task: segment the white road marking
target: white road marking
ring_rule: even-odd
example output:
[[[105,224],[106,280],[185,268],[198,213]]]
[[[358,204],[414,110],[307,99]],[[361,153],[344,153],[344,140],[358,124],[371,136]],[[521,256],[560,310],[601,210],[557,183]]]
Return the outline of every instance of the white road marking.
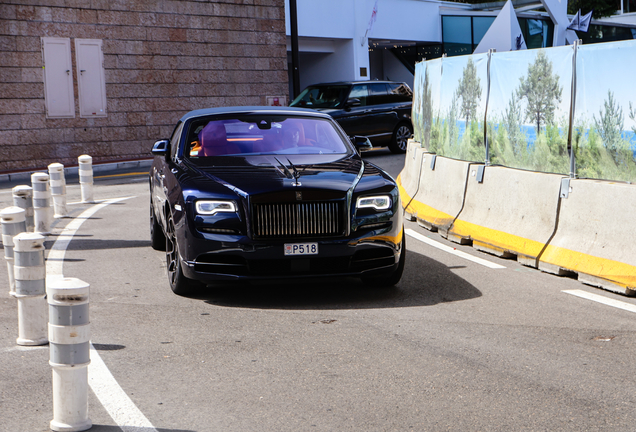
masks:
[[[88,367],[88,379],[90,387],[106,410],[118,426],[125,432],[158,432],[119,385],[106,366],[98,352],[91,342],[90,347],[90,356],[91,362]],[[63,277],[63,264],[66,251],[71,240],[83,223],[99,210],[111,204],[129,199],[134,197],[125,197],[105,200],[87,209],[69,223],[60,234],[48,253],[46,264],[47,277]]]
[[[129,199],[134,197],[124,197],[105,200],[87,209],[71,221],[58,236],[56,241],[51,248],[47,256],[46,269],[47,276],[58,277],[63,276],[63,263],[66,250],[71,240],[83,223],[99,210],[111,204]]]
[[[582,298],[600,303],[609,306],[636,313],[636,305],[602,296],[597,294],[590,293],[582,290],[563,290],[562,292],[576,296]]]
[[[88,368],[88,377],[89,385],[100,401],[102,405],[121,429],[125,432],[158,432],[119,385],[105,364],[92,343],[90,346],[91,351],[90,355],[91,361]]]
[[[415,231],[410,229],[406,229],[405,232],[407,235],[427,244],[434,247],[446,252],[481,265],[493,269],[505,269],[506,267],[472,255],[466,253],[445,245],[420,234]]]
[[[78,205],[95,204],[99,204],[104,203],[111,200],[107,199],[104,199],[102,200],[95,200],[92,202],[85,202],[81,201],[77,202],[68,202],[67,205]],[[124,199],[128,199],[133,197],[129,197],[128,198],[124,198]]]

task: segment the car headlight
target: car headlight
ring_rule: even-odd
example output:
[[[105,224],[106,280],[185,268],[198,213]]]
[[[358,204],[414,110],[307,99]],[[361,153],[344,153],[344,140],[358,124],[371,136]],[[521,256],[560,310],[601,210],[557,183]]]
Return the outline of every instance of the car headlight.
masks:
[[[235,202],[231,201],[207,200],[200,200],[196,201],[195,208],[197,213],[203,215],[214,215],[218,213],[225,212],[236,212],[236,206]]]
[[[378,196],[358,197],[356,206],[358,209],[367,208],[372,208],[379,211],[387,210],[391,208],[392,204],[391,196],[387,195],[381,195],[383,196]]]

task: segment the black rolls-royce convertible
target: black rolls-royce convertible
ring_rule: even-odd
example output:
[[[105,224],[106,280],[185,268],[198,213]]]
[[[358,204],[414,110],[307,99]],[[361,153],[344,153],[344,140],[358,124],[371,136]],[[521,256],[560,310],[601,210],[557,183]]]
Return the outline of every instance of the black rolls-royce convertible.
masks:
[[[179,120],[170,139],[157,141],[151,151],[155,157],[150,174],[150,219],[152,248],[165,251],[170,286],[175,293],[184,294],[218,281],[237,281],[344,276],[355,276],[372,286],[393,286],[401,279],[406,253],[398,188],[391,176],[375,165],[362,160],[359,152],[372,147],[366,137],[349,138],[329,115],[306,109],[273,107],[232,107],[205,109],[189,112]]]

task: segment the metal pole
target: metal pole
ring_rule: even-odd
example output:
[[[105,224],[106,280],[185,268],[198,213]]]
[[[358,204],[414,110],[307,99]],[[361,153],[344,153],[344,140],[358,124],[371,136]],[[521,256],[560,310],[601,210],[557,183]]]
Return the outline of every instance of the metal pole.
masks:
[[[17,345],[43,345],[48,343],[47,332],[47,307],[45,278],[46,274],[44,258],[44,245],[45,237],[36,233],[22,233],[14,236],[14,260],[15,296],[18,302],[18,322],[19,336],[17,340]]]
[[[75,278],[52,278],[47,285],[47,294],[49,306],[49,318],[50,364],[53,370],[53,419],[50,423],[50,428],[54,431],[83,431],[91,428],[92,423],[88,415],[88,367],[90,360],[89,284]]]
[[[64,172],[64,165],[60,163],[53,163],[48,166],[50,181],[50,185],[54,211],[54,217],[59,218],[67,216],[68,212],[66,202],[66,184]]]
[[[49,185],[49,175],[44,173],[33,173],[31,177],[33,192],[34,222],[34,231],[45,235],[50,233],[50,228],[52,216],[51,201],[51,195]]]
[[[26,232],[34,232],[34,221],[33,198],[33,190],[31,186],[25,185],[20,185],[16,186],[12,189],[13,200],[14,206],[24,209],[26,213],[25,215],[26,221]]]
[[[491,60],[492,54],[497,50],[493,49],[489,49],[488,53],[487,70],[487,86],[486,103],[484,117],[484,138],[486,155],[485,156],[485,164],[486,166],[490,165],[490,151],[488,139],[487,128],[487,113],[489,100],[490,86],[491,81],[490,74],[490,70]]]
[[[79,167],[79,178],[81,194],[81,203],[90,203],[94,202],[93,193],[93,180],[92,157],[88,155],[82,155],[78,157]]]
[[[292,100],[298,96],[300,92],[299,71],[299,62],[298,39],[297,10],[297,5],[296,0],[289,0],[290,12],[291,47],[292,55],[292,69],[293,91]]]
[[[571,102],[569,120],[569,126],[567,143],[567,147],[570,158],[570,169],[569,178],[576,178],[575,155],[575,150],[572,144],[572,138],[574,118],[575,113],[576,93],[577,86],[576,85],[577,77],[576,70],[577,54],[580,41],[575,41],[573,45],[574,52],[573,55],[573,67],[571,89]]]
[[[9,280],[9,295],[15,295],[14,262],[14,245],[13,238],[18,234],[26,231],[25,210],[16,206],[8,207],[0,211],[0,216],[2,227],[2,240],[5,257],[7,264],[7,269]]]

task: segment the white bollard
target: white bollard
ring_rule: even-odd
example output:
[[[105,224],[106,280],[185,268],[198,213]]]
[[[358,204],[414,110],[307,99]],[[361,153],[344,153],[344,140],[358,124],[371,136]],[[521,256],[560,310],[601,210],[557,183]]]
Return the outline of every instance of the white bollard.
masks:
[[[8,274],[10,290],[9,291],[10,295],[15,295],[14,262],[14,246],[13,237],[18,234],[26,231],[25,212],[23,209],[14,206],[12,207],[8,207],[0,211],[0,218],[2,226],[2,239]]]
[[[32,198],[33,194],[33,190],[31,186],[25,185],[15,186],[12,190],[13,200],[14,206],[24,209],[26,213],[25,215],[26,221],[26,232],[33,232],[34,228],[34,221],[33,200]]]
[[[66,184],[64,172],[64,166],[60,163],[53,163],[48,166],[50,181],[50,188],[53,202],[54,214],[54,218],[61,218],[67,216],[68,212],[66,202]]]
[[[87,155],[83,155],[78,157],[79,167],[79,177],[81,193],[81,202],[86,203],[90,203],[94,202],[93,193],[93,180],[92,157]]]
[[[60,278],[50,279],[48,284],[50,363],[53,369],[53,419],[50,423],[50,428],[54,431],[83,431],[91,428],[92,424],[88,416],[88,367],[90,359],[89,284],[75,278]]]
[[[31,177],[33,192],[34,222],[34,232],[45,235],[50,233],[50,228],[52,216],[51,201],[51,197],[49,185],[49,175],[45,173],[33,173]]]
[[[14,251],[15,296],[18,301],[18,318],[19,336],[17,340],[17,345],[43,345],[48,343],[47,334],[47,307],[45,279],[46,275],[44,259],[44,243],[45,237],[36,233],[22,233],[15,236],[13,240],[15,245]]]

